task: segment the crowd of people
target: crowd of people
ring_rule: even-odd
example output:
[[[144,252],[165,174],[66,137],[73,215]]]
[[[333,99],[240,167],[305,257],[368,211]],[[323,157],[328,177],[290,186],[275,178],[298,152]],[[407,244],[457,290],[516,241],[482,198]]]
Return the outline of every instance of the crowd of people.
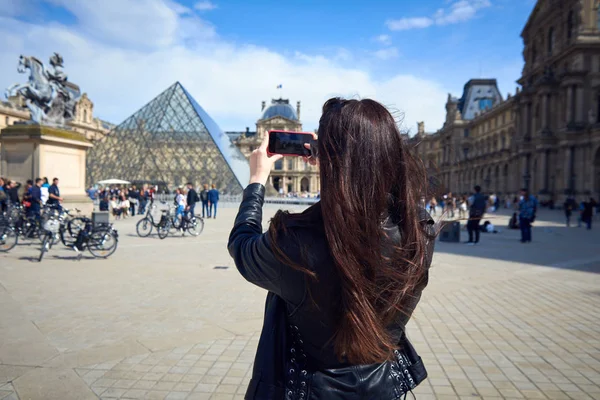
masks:
[[[28,217],[40,218],[41,210],[44,205],[50,205],[60,209],[60,204],[63,200],[60,195],[59,184],[59,178],[53,178],[51,185],[47,177],[41,178],[37,178],[34,180],[27,180],[23,189],[22,184],[14,180],[0,177],[0,211],[5,212],[10,206],[23,206]]]
[[[535,221],[538,208],[540,203],[535,196],[531,195],[527,189],[522,189],[519,196],[513,196],[505,195],[502,201],[498,195],[494,194],[486,195],[482,193],[480,186],[475,186],[474,191],[471,195],[463,195],[456,197],[451,193],[431,198],[427,201],[423,201],[425,207],[431,215],[435,215],[439,212],[452,219],[467,220],[466,227],[469,237],[467,244],[472,245],[478,244],[480,239],[480,232],[498,232],[493,224],[489,221],[480,224],[485,213],[493,213],[502,207],[512,210],[513,214],[509,221],[508,228],[521,230],[521,243],[527,243],[532,241],[531,231],[532,225]],[[571,226],[571,219],[574,213],[578,212],[578,226],[586,225],[587,229],[591,229],[595,213],[600,215],[600,204],[592,198],[577,203],[574,198],[568,198],[563,205],[567,227]],[[552,201],[545,201],[542,205],[550,208],[554,205]]]
[[[153,202],[159,193],[169,194],[168,191],[159,192],[158,186],[145,184],[139,188],[135,185],[131,186],[119,185],[112,185],[103,187],[97,186],[91,186],[87,191],[89,198],[98,204],[99,210],[111,212],[114,217],[118,219],[143,214],[147,211],[148,204]],[[192,183],[187,183],[185,187],[177,188],[172,192],[177,215],[189,213],[192,218],[195,217],[196,206],[197,202],[202,204],[202,218],[216,218],[219,199],[219,192],[214,184],[209,190],[209,185],[205,184],[199,194],[194,188]]]

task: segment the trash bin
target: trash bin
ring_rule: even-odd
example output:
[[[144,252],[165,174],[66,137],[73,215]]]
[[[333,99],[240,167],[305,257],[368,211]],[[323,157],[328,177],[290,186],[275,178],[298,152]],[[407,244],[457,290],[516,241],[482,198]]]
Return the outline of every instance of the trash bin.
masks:
[[[442,223],[442,227],[439,236],[439,240],[443,242],[460,242],[460,222],[456,221],[446,221]]]

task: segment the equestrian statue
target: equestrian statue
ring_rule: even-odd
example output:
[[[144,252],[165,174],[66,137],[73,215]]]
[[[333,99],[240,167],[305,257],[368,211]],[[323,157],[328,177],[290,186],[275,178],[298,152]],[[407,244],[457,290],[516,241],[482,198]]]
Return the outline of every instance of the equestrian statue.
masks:
[[[34,57],[21,55],[17,69],[19,73],[29,73],[28,83],[22,84],[15,84],[6,90],[6,98],[18,95],[23,97],[31,114],[31,123],[38,124],[64,127],[66,121],[73,119],[77,102],[82,94],[76,85],[68,83],[68,79],[63,69],[63,57],[55,52],[48,62],[52,68],[47,71],[42,62]]]

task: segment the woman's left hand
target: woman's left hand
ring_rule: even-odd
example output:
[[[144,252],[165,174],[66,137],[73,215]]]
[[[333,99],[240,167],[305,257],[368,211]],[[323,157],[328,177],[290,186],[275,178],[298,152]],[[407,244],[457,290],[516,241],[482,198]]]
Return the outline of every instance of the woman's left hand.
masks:
[[[282,155],[276,154],[269,156],[267,152],[269,137],[268,133],[266,133],[262,143],[261,143],[260,147],[253,151],[249,159],[250,167],[250,184],[255,183],[259,183],[265,186],[272,168],[272,167],[275,162],[283,157]]]

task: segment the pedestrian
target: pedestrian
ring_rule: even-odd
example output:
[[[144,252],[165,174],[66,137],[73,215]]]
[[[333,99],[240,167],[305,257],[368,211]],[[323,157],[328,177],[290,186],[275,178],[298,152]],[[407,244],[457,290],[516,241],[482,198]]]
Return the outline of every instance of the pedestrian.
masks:
[[[212,216],[212,218],[216,218],[217,212],[217,206],[219,199],[219,192],[216,188],[216,184],[212,184],[212,188],[208,193],[209,206],[211,211],[209,212],[209,216]]]
[[[139,204],[140,193],[136,186],[134,184],[130,190],[129,190],[128,194],[130,206],[130,215],[135,217],[136,213],[136,208]]]
[[[573,201],[570,197],[564,202],[563,207],[564,211],[566,220],[566,226],[570,228],[570,222],[572,214],[573,206]]]
[[[187,206],[186,210],[189,214],[191,219],[195,218],[195,206],[196,204],[200,199],[191,182],[188,182],[186,186],[187,186],[188,191],[186,200]]]
[[[435,197],[432,197],[429,204],[429,208],[431,215],[436,215],[437,201]]]
[[[531,242],[532,238],[532,234],[531,229],[532,223],[535,221],[537,209],[537,201],[534,197],[530,195],[528,190],[525,188],[521,190],[521,198],[519,204],[519,224],[521,232],[521,242],[524,243]]]
[[[22,185],[19,183],[13,180],[9,180],[7,185],[6,188],[9,204],[15,206],[19,204],[19,190]]]
[[[473,188],[475,192],[468,200],[470,206],[469,211],[469,218],[467,225],[468,234],[469,238],[467,244],[470,245],[475,245],[479,243],[480,237],[479,224],[485,213],[488,200],[486,196],[481,193],[481,187],[478,185]]]
[[[49,198],[49,189],[50,187],[49,182],[47,177],[45,177],[44,176],[42,186],[40,187],[41,193],[42,203],[44,206],[47,202]]]
[[[181,220],[183,218],[184,212],[186,208],[186,201],[182,189],[178,188],[175,191],[176,214],[176,218]]]
[[[48,190],[49,194],[49,198],[48,199],[47,204],[55,207],[60,210],[61,208],[60,204],[63,200],[63,199],[60,195],[60,191],[58,187],[59,179],[55,177],[52,184],[49,188]]]
[[[585,223],[588,230],[591,230],[592,226],[593,215],[596,204],[595,200],[591,197],[588,202],[584,202],[584,208],[582,214],[582,221]]]
[[[209,207],[209,195],[208,185],[204,183],[203,188],[203,189],[200,194],[200,198],[202,203],[202,218],[210,218],[211,216],[211,211]]]
[[[35,218],[39,220],[41,216],[40,211],[42,205],[41,192],[41,188],[43,181],[41,178],[36,178],[35,184],[30,187],[29,194],[29,198],[30,206],[28,212],[28,216]]]
[[[121,209],[121,215],[125,218],[129,216],[130,204],[130,203],[127,190],[125,190],[121,193],[119,206]]]
[[[407,323],[427,283],[430,258],[433,253],[433,220],[418,206],[419,192],[426,190],[425,172],[401,137],[393,116],[381,105],[371,100],[332,100],[326,102],[319,126],[318,153],[323,194],[321,201],[301,213],[294,214],[280,211],[274,216],[267,232],[263,233],[262,224],[265,189],[272,166],[281,156],[267,154],[268,134],[250,157],[250,184],[245,188],[242,203],[229,239],[228,248],[241,275],[250,282],[268,291],[262,329],[246,399],[376,399],[397,400],[405,397],[427,376],[422,361],[405,334]],[[312,158],[307,159],[313,166],[317,162]]]

